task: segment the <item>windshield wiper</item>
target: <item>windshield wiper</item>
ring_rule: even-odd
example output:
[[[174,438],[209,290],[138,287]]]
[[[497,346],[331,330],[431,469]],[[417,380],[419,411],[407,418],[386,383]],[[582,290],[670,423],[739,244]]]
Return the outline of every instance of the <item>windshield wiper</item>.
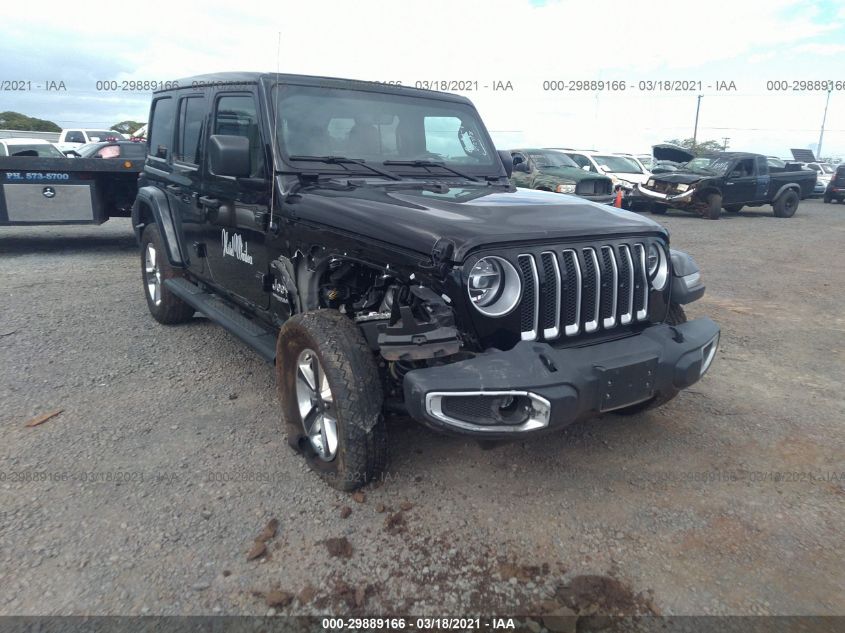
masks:
[[[480,179],[468,174],[448,166],[444,163],[435,161],[423,160],[388,160],[381,163],[385,165],[405,166],[428,167],[439,167],[468,180],[476,182],[480,182]]]
[[[362,166],[374,172],[393,180],[401,180],[402,178],[396,174],[373,166],[368,164],[362,159],[356,159],[339,156],[317,156],[293,155],[288,157],[291,160],[300,161],[321,162],[329,164],[336,164],[340,165],[347,164],[353,164]]]

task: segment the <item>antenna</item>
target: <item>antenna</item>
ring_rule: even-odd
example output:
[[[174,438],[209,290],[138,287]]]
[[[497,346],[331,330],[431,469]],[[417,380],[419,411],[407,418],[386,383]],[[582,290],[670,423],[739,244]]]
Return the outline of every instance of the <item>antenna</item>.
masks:
[[[271,87],[274,102],[271,147],[271,186],[270,207],[269,209],[271,221],[274,208],[274,201],[276,185],[276,176],[275,161],[277,153],[277,138],[278,116],[278,86],[275,82]],[[277,35],[276,78],[277,83],[278,77],[280,70],[280,62],[281,30]]]

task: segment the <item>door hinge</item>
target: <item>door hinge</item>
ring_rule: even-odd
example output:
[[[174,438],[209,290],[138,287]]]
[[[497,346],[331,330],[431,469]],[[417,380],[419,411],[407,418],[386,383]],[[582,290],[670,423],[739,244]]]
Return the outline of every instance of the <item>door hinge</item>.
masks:
[[[273,283],[275,276],[272,274],[268,274],[266,273],[262,275],[262,288],[264,292],[271,292],[273,288]]]

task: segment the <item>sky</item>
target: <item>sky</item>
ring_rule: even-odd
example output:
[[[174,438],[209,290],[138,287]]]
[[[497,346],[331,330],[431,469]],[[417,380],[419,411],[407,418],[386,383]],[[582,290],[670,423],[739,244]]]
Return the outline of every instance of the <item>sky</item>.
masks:
[[[146,122],[151,93],[102,90],[98,82],[165,81],[206,73],[239,70],[274,71],[404,83],[413,87],[418,82],[464,82],[447,88],[473,100],[498,147],[555,146],[648,154],[653,143],[692,136],[699,94],[698,140],[727,140],[728,148],[786,157],[791,147],[816,149],[828,94],[823,88],[793,82],[840,81],[829,97],[822,154],[845,157],[845,0],[758,0],[693,2],[590,0],[309,0],[305,2],[182,2],[110,3],[106,11],[102,2],[43,0],[35,5],[12,3],[4,8],[4,35],[0,40],[0,111],[10,110],[54,121],[64,127],[103,127],[128,119]],[[572,90],[569,82],[602,80],[610,90]],[[683,90],[659,90],[654,82],[687,82]],[[8,90],[13,81],[24,82],[28,90]]]

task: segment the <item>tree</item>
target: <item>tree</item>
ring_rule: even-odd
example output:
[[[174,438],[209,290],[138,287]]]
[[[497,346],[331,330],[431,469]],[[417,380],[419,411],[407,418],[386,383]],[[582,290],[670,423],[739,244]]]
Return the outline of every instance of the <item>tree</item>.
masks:
[[[132,134],[139,129],[145,124],[140,122],[130,120],[126,120],[111,126],[111,130],[118,132],[122,134]]]
[[[704,154],[721,151],[723,150],[723,145],[719,141],[711,140],[698,143],[691,138],[681,140],[677,139],[672,139],[665,142],[679,146],[691,151],[696,156],[700,156]]]
[[[31,117],[17,112],[10,111],[0,112],[0,129],[33,131],[54,132],[60,132],[62,127],[51,121]]]

